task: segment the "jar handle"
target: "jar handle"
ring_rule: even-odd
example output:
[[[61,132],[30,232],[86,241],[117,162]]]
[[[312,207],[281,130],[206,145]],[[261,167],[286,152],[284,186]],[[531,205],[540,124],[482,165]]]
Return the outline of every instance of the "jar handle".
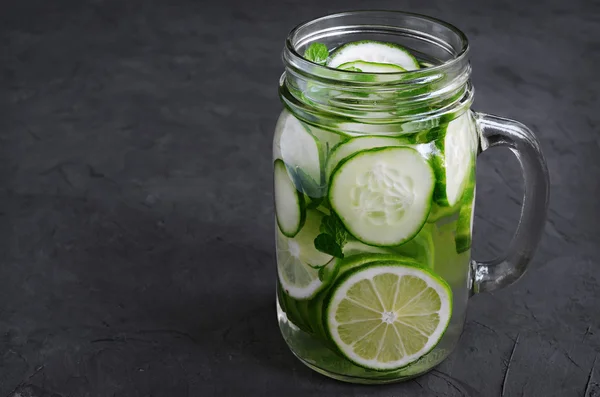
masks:
[[[473,293],[490,291],[510,285],[519,279],[525,272],[543,233],[546,217],[549,194],[549,179],[547,167],[537,139],[531,130],[519,122],[491,115],[476,113],[475,117],[479,132],[482,152],[493,147],[508,147],[515,155],[519,161],[524,178],[524,195],[519,224],[506,253],[494,260],[483,262],[472,260]]]

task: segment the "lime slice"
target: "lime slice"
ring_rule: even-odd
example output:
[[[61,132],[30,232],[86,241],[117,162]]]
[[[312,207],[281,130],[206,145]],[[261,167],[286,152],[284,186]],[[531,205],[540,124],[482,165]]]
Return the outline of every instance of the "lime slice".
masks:
[[[335,285],[326,308],[326,327],[331,338],[341,352],[351,361],[360,366],[377,370],[391,370],[403,367],[417,360],[434,348],[447,328],[452,312],[452,294],[450,288],[443,280],[411,261],[390,261],[368,264],[349,272]]]
[[[335,259],[319,270],[319,278],[327,283],[335,278],[367,263],[387,261],[394,261],[406,259],[394,253],[377,253],[377,250],[372,253],[360,253],[355,255],[349,256],[346,251],[347,247],[353,247],[350,241],[344,247],[345,259]],[[314,329],[319,331],[322,336],[326,338],[327,333],[324,329],[323,318],[323,314],[326,304],[329,291],[325,288],[309,300],[300,302],[302,304],[307,304],[311,325]]]
[[[309,299],[325,285],[319,277],[319,268],[324,267],[333,260],[332,256],[319,251],[314,247],[314,239],[320,233],[319,229],[323,215],[315,210],[307,210],[306,215],[306,220],[304,225],[294,238],[287,237],[277,228],[277,262],[279,279],[283,289],[290,297],[297,299]]]
[[[295,239],[285,237],[278,229],[277,238],[277,263],[279,280],[284,291],[290,296],[296,299],[309,299],[324,286],[318,276],[319,270],[310,266],[301,259],[302,249],[299,244]]]

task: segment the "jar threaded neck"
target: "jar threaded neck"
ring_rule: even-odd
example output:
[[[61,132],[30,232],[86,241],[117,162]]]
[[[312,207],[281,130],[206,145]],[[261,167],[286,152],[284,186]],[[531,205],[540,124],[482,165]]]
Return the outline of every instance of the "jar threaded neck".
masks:
[[[301,24],[289,34],[283,53],[283,59],[286,70],[280,82],[280,95],[284,105],[298,117],[309,123],[322,124],[332,123],[338,125],[342,120],[348,128],[355,124],[373,124],[375,130],[385,133],[386,126],[390,126],[390,130],[398,131],[397,124],[403,124],[403,130],[427,126],[442,118],[462,113],[473,101],[473,90],[469,82],[471,69],[468,60],[468,44],[463,33],[453,26],[432,18],[414,14],[389,11],[359,11],[331,15]],[[306,60],[300,55],[307,46],[314,42],[325,42],[331,49],[351,40],[382,37],[414,50],[420,55],[436,61],[434,66],[408,72],[390,73],[365,73],[341,70],[319,65]]]

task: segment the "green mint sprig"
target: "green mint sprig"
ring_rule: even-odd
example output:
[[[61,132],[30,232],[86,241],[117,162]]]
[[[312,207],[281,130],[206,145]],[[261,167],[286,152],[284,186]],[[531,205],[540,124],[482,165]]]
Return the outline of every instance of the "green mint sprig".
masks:
[[[304,58],[312,62],[316,63],[320,65],[324,65],[329,57],[329,52],[326,46],[322,43],[314,42],[306,49],[304,54]]]
[[[320,234],[314,239],[315,248],[320,251],[338,258],[344,258],[343,248],[348,239],[349,235],[341,221],[333,212],[331,215],[324,216],[321,222],[320,229]]]

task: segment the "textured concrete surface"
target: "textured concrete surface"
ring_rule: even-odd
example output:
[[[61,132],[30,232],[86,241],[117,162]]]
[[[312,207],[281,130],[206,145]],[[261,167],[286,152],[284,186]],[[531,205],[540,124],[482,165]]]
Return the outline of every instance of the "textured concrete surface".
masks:
[[[600,396],[600,304],[599,235],[600,158],[599,118],[600,12],[598,2],[578,0],[464,2],[414,0],[332,1],[141,1],[96,0],[62,1],[5,0],[0,15],[2,50],[0,141],[0,397],[169,396]],[[281,68],[280,53],[286,33],[298,22],[330,12],[367,7],[410,10],[442,18],[462,28],[471,39],[477,109],[521,120],[539,134],[552,176],[551,206],[545,236],[528,274],[512,288],[471,298],[466,327],[455,353],[432,373],[408,383],[381,387],[354,386],[332,381],[305,368],[285,347],[275,321],[270,138],[280,106],[276,90]],[[479,160],[475,255],[486,259],[502,251],[515,227],[522,190],[517,164],[509,151],[486,152]]]

